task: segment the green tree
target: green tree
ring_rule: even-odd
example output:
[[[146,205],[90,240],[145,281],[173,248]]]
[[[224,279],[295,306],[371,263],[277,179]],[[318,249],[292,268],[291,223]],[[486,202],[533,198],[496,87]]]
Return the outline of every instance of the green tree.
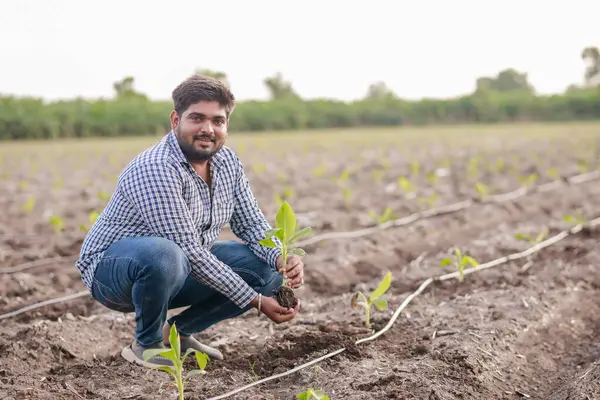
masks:
[[[119,99],[124,99],[137,98],[146,99],[146,96],[140,93],[135,90],[135,81],[134,77],[130,76],[126,76],[121,80],[113,83],[113,88],[115,92],[115,96]]]
[[[591,86],[600,86],[600,50],[596,47],[587,47],[581,52],[581,57],[587,65],[585,71],[584,76],[586,85]]]
[[[508,68],[499,72],[495,77],[482,77],[477,79],[476,84],[476,92],[521,92],[533,94],[535,93],[535,89],[529,82],[527,73],[521,73],[512,68]]]
[[[281,73],[279,72],[273,76],[265,78],[263,82],[268,89],[271,100],[275,100],[300,99],[300,96],[296,93],[292,87],[291,83],[284,80]]]
[[[229,80],[227,75],[225,72],[219,71],[203,68],[198,68],[200,69],[196,69],[195,73],[204,76],[219,80],[229,88],[231,88]]]
[[[370,85],[367,92],[365,99],[370,100],[377,100],[394,98],[396,97],[393,91],[389,88],[385,82],[379,81]]]

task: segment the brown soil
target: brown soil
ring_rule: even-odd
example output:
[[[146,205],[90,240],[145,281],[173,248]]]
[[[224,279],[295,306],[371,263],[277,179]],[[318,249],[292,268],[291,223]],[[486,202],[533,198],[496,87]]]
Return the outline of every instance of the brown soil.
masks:
[[[600,229],[568,237],[534,256],[525,271],[526,258],[468,275],[462,283],[455,280],[435,283],[414,299],[388,331],[378,338],[355,346],[355,341],[371,334],[364,326],[361,311],[350,308],[350,299],[357,290],[370,293],[388,270],[394,274],[388,295],[389,311],[373,311],[372,322],[375,331],[386,325],[393,312],[424,279],[445,272],[438,264],[456,245],[482,263],[529,247],[514,237],[517,232],[535,234],[548,227],[552,236],[569,226],[561,217],[581,209],[588,218],[600,216],[600,187],[598,181],[527,196],[513,202],[494,205],[478,204],[466,210],[352,239],[329,240],[305,246],[305,286],[292,292],[303,302],[298,318],[287,324],[271,324],[265,316],[250,312],[212,327],[196,335],[199,340],[220,348],[226,359],[209,361],[206,375],[195,377],[187,384],[186,399],[206,399],[294,367],[341,348],[347,350],[320,363],[241,392],[232,399],[291,399],[308,387],[323,389],[334,399],[544,399],[559,400],[600,399]],[[87,297],[42,308],[3,320],[0,326],[0,399],[177,399],[167,374],[130,365],[119,354],[132,340],[134,327],[133,315],[114,313]],[[0,269],[26,262],[61,255],[71,258],[11,274],[0,274],[0,314],[38,302],[85,289],[73,264],[84,235],[79,229],[93,209],[100,209],[105,202],[96,195],[100,189],[109,193],[113,177],[139,147],[122,150],[115,161],[108,161],[108,149],[89,150],[90,154],[56,152],[52,162],[59,174],[46,167],[34,173],[16,154],[5,163],[13,172],[9,180],[0,181]],[[322,150],[290,156],[288,172],[296,193],[291,202],[302,226],[311,226],[317,233],[358,229],[369,225],[368,210],[382,210],[389,205],[402,217],[425,207],[392,187],[396,177],[409,171],[407,155],[421,160],[421,168],[431,172],[448,150],[427,142],[393,147],[390,140],[369,152],[360,146]],[[549,145],[542,140],[518,139],[486,156],[481,161],[493,165],[502,156],[508,167],[501,173],[484,172],[478,179],[502,193],[519,187],[509,166],[524,174],[537,169],[541,182],[550,181],[543,173],[551,165],[567,175],[578,174],[575,162],[584,145],[568,144],[585,139],[572,134],[568,142]],[[457,185],[446,176],[437,183],[438,204],[449,204],[472,194],[475,179],[467,176],[466,160],[457,149],[454,169],[461,174]],[[290,185],[253,171],[249,162],[249,177],[264,211],[274,211],[273,194]],[[349,179],[355,198],[347,207],[337,183],[329,179],[357,162],[361,168]],[[392,163],[381,183],[374,180],[372,171],[381,168],[376,155],[385,153]],[[319,163],[326,158],[329,174],[318,179],[302,166],[305,162]],[[66,230],[56,234],[46,222],[49,214],[63,215]],[[20,210],[30,194],[37,194],[36,208],[29,215]],[[423,174],[415,182],[423,193],[435,190]],[[66,181],[58,188],[53,186],[58,175]],[[32,182],[28,190],[23,189],[20,180]],[[95,177],[102,171],[89,185],[82,183],[86,177]],[[472,147],[485,148],[486,140]],[[222,238],[233,237],[226,229]]]
[[[275,295],[276,300],[278,301],[279,305],[285,308],[292,308],[296,306],[298,302],[298,300],[295,295],[294,291],[290,288],[285,286],[280,286]]]

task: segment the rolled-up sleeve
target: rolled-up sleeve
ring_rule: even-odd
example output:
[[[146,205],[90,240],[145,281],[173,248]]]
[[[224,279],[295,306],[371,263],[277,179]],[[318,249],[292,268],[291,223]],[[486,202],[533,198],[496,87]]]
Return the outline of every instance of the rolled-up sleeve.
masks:
[[[145,223],[154,235],[166,238],[177,244],[188,257],[191,267],[191,273],[194,278],[221,293],[241,308],[246,307],[257,294],[246,282],[227,265],[220,261],[207,249],[200,245],[200,238],[192,220],[190,212],[183,197],[183,180],[174,167],[167,163],[157,162],[147,162],[136,166],[129,170],[121,179],[118,189],[139,212]]]

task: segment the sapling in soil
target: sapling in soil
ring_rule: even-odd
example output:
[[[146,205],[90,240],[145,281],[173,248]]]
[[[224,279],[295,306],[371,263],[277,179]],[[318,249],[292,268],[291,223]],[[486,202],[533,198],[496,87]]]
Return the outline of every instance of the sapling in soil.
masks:
[[[311,388],[307,388],[307,390],[298,394],[295,398],[302,400],[313,400],[311,399],[320,400],[330,400],[329,396],[324,392],[320,390],[316,390]]]
[[[459,248],[455,248],[454,253],[455,258],[447,257],[441,260],[440,266],[445,267],[449,265],[454,265],[459,272],[459,281],[463,282],[464,278],[464,270],[469,264],[475,269],[479,264],[475,259],[468,255],[464,255]]]
[[[280,206],[275,218],[275,228],[265,232],[265,238],[258,242],[267,248],[276,248],[280,250],[280,254],[284,265],[286,264],[288,255],[297,255],[302,256],[306,255],[304,249],[292,247],[296,240],[309,234],[311,231],[311,227],[306,227],[296,232],[296,220],[294,212],[288,202],[284,201]],[[284,279],[283,285],[279,287],[274,297],[282,307],[291,308],[295,307],[298,301],[292,289],[288,287],[286,279]]]
[[[379,312],[387,309],[388,305],[387,301],[381,297],[386,293],[390,286],[392,278],[391,272],[388,272],[384,277],[377,288],[370,294],[368,298],[361,292],[359,291],[354,294],[351,300],[351,307],[354,308],[363,307],[365,311],[365,326],[369,329],[371,329],[371,324],[370,320],[371,312],[371,307],[374,306]],[[362,302],[358,301],[362,298]]]
[[[161,366],[156,369],[167,372],[171,375],[178,390],[179,400],[184,400],[184,382],[193,376],[203,374],[207,363],[209,359],[208,355],[191,348],[188,348],[182,358],[181,355],[180,338],[176,328],[176,323],[171,326],[169,338],[170,348],[166,349],[148,349],[143,352],[143,358],[146,361],[158,355],[162,356],[170,360],[174,366]],[[187,376],[183,379],[183,366],[186,359],[192,352],[195,353],[195,358],[200,369],[195,369],[188,372]]]

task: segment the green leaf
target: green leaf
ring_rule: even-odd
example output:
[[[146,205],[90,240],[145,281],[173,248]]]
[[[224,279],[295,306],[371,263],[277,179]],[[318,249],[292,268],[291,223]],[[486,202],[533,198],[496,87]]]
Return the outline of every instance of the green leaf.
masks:
[[[377,288],[372,292],[369,298],[371,301],[379,297],[385,293],[388,289],[390,287],[392,276],[391,272],[388,272],[384,277]]]
[[[306,390],[305,392],[299,393],[296,397],[297,399],[304,400],[308,400],[309,398],[308,392]]]
[[[204,370],[206,367],[208,360],[209,362],[209,357],[207,354],[197,351],[195,352],[196,360],[200,369]]]
[[[276,248],[278,247],[275,243],[271,238],[267,238],[259,241],[259,243],[266,247],[271,248]]]
[[[174,352],[177,362],[179,361],[181,357],[181,353],[179,337],[176,327],[176,326],[175,322],[171,327],[170,331],[169,340],[171,348]]]
[[[148,349],[143,352],[143,357],[144,361],[147,361],[157,355],[160,355],[171,360],[173,360],[175,355],[173,349]]]
[[[320,390],[315,390],[311,388],[308,388],[306,392],[304,392],[308,395],[307,399],[311,399],[313,397],[318,400],[329,400],[329,396],[326,395],[326,393]]]
[[[185,380],[187,380],[196,375],[203,375],[207,373],[203,370],[195,369],[190,371],[189,371],[185,378]]]
[[[440,266],[444,267],[452,264],[452,259],[448,257],[446,257],[440,261]]]
[[[463,261],[464,259],[465,264],[470,264],[474,267],[478,266],[479,264],[476,260],[469,256],[464,256]]]
[[[286,245],[290,238],[294,235],[296,228],[296,222],[294,213],[291,207],[287,201],[284,201],[280,207],[277,213],[276,218],[276,227],[283,229],[283,236],[282,240]]]
[[[306,227],[297,232],[291,237],[289,241],[290,243],[295,241],[300,238],[308,235],[311,233],[311,229],[310,227]]]
[[[520,234],[520,233],[515,235],[515,239],[520,240],[531,240],[531,236],[527,234]]]
[[[266,238],[270,238],[275,235],[277,235],[275,234],[281,230],[281,228],[273,228],[268,230],[264,233],[265,237]]]
[[[175,373],[171,367],[167,366],[161,366],[156,369],[167,372],[172,375],[175,380],[177,379],[176,373]]]
[[[294,254],[300,256],[306,256],[306,253],[303,249],[299,248],[295,248],[290,250],[289,249],[289,254]]]
[[[386,300],[384,299],[378,298],[373,301],[373,305],[380,311],[384,310],[388,308],[388,304]]]
[[[460,257],[462,254],[461,250],[459,248],[455,248],[455,251],[454,252],[457,257]]]

